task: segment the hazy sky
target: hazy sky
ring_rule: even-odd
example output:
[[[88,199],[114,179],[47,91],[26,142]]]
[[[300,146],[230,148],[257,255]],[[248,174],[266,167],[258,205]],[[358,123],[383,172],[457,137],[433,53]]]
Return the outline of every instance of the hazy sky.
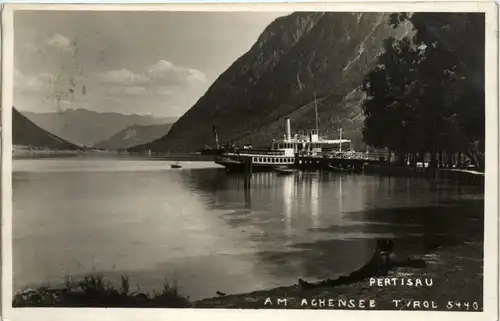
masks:
[[[158,116],[180,116],[200,98],[217,77],[252,46],[266,26],[276,18],[287,13],[257,12],[149,12],[21,11],[14,14],[15,39],[15,54],[14,102],[17,109],[42,112],[71,108],[85,108],[100,111],[114,111],[124,113],[152,114]]]

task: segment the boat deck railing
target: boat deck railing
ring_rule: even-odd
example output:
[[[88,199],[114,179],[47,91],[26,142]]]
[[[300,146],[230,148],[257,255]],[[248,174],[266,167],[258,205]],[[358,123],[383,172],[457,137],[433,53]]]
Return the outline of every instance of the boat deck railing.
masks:
[[[241,155],[241,154],[258,155],[271,155],[276,156],[285,155],[285,151],[281,150],[259,150],[251,149],[253,150],[247,149],[248,150],[244,149],[236,151],[236,154]]]

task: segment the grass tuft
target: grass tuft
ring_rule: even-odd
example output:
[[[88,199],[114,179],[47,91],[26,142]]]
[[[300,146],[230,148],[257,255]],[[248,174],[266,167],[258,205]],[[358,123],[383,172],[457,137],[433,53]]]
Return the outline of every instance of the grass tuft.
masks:
[[[188,298],[182,295],[178,290],[177,282],[170,284],[166,278],[161,292],[151,294],[139,292],[130,292],[130,282],[128,276],[121,276],[120,288],[115,287],[104,279],[101,275],[87,275],[82,280],[76,281],[71,276],[66,276],[63,288],[57,288],[39,287],[35,289],[31,289],[15,294],[13,300],[13,307],[151,307],[174,308],[183,308],[192,306]]]

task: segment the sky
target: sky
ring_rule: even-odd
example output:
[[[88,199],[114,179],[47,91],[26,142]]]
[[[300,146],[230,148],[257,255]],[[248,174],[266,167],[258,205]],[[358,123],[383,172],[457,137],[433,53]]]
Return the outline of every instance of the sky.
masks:
[[[22,111],[46,112],[82,108],[103,112],[149,114],[159,117],[178,117],[187,111],[206,91],[213,82],[239,57],[250,49],[264,29],[276,18],[288,14],[277,12],[108,12],[86,11],[17,11],[14,16],[14,106]]]

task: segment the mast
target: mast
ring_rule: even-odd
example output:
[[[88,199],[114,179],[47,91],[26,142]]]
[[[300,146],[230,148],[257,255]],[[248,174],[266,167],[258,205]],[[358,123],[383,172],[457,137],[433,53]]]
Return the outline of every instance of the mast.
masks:
[[[316,94],[314,91],[314,96],[315,112],[315,117],[316,127],[316,131],[319,139],[319,129],[318,114],[317,105]]]
[[[340,133],[340,140],[339,147],[339,151],[342,152],[342,128],[339,129]]]

